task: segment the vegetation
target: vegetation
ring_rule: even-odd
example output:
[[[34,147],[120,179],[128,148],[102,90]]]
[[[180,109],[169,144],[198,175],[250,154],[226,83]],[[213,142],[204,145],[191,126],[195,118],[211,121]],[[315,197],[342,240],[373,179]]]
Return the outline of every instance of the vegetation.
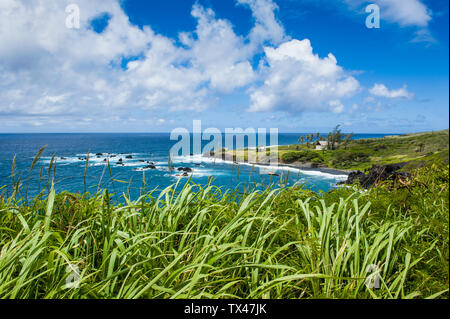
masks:
[[[318,163],[323,162],[319,153],[312,151],[306,150],[304,151],[300,151],[284,153],[281,158],[284,163],[303,162],[311,162]]]
[[[298,140],[299,143],[302,144],[307,143],[305,144],[307,148],[310,148],[311,145],[314,146],[313,142],[321,140],[321,136],[320,133],[315,133],[317,134],[307,134],[303,136],[301,136]]]
[[[280,163],[296,165],[309,165],[315,167],[325,167],[343,170],[365,170],[375,165],[379,165],[403,162],[410,162],[407,169],[420,166],[427,162],[432,162],[436,160],[441,160],[448,164],[449,152],[449,130],[394,136],[379,138],[352,140],[353,134],[344,135],[337,126],[329,135],[328,140],[330,144],[329,149],[317,150],[311,142],[317,139],[317,135],[311,134],[300,138],[298,142],[307,141],[303,144],[280,146],[276,149]],[[255,163],[267,161],[267,157],[275,150],[268,148],[262,153],[257,150],[244,149],[240,150],[224,150],[210,156],[220,158],[227,158],[234,161]]]
[[[340,125],[337,125],[334,129],[333,131],[328,134],[328,140],[327,138],[328,145],[327,149],[330,150],[335,150],[341,142],[345,140],[348,144],[349,138],[353,135],[351,134],[346,137],[346,135],[342,133],[341,128],[340,130]]]
[[[356,169],[363,170],[370,167],[375,164],[383,164],[403,162],[411,162],[412,167],[418,166],[425,162],[433,161],[439,159],[448,162],[449,150],[449,130],[434,132],[411,134],[407,134],[399,136],[388,136],[383,138],[371,139],[350,140],[351,134],[343,138],[337,127],[337,138],[331,138],[337,142],[332,150],[312,150],[306,145],[300,145],[280,146],[278,151],[281,162],[292,163],[290,160],[296,157],[299,151],[304,151],[313,152],[318,155],[315,157],[316,161],[324,166],[332,168],[352,170]],[[334,132],[331,136],[335,136]]]
[[[249,190],[243,193],[224,191],[212,185],[200,186],[189,182],[180,190],[177,185],[167,188],[157,196],[153,193],[145,194],[134,202],[125,196],[124,203],[114,203],[107,189],[94,195],[62,193],[56,194],[52,187],[43,189],[41,195],[28,202],[21,195],[20,181],[0,189],[0,298],[448,298],[449,274],[449,166],[442,164],[433,164],[416,170],[408,184],[397,189],[385,183],[365,192],[357,188],[343,188],[320,194],[311,192],[298,186],[261,191]],[[369,269],[379,269],[380,287],[376,289],[366,285],[366,281],[372,274]],[[394,141],[412,141],[405,137]]]

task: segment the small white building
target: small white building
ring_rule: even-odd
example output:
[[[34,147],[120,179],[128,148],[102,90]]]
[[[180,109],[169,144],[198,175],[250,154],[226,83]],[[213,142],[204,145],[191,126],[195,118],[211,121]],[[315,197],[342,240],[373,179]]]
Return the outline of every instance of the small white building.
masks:
[[[328,148],[328,141],[317,141],[315,144],[315,149],[318,150],[324,150]]]
[[[315,149],[318,150],[324,150],[328,149],[328,141],[318,141],[313,145],[315,145]],[[339,144],[340,143],[335,143],[334,147],[335,146],[336,148]]]

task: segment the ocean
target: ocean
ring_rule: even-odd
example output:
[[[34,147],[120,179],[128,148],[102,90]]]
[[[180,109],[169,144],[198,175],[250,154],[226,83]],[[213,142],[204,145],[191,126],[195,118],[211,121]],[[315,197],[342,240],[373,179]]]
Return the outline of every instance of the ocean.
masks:
[[[106,189],[120,197],[123,193],[128,194],[132,199],[136,199],[144,192],[155,190],[156,193],[173,184],[179,183],[181,187],[190,177],[193,183],[204,185],[209,182],[223,189],[243,189],[251,183],[279,186],[281,178],[290,186],[299,183],[314,191],[327,191],[335,187],[339,181],[345,180],[345,176],[328,174],[316,171],[306,171],[294,169],[280,168],[275,172],[279,177],[269,175],[249,165],[235,165],[227,162],[201,157],[199,153],[192,156],[176,156],[172,158],[174,172],[169,172],[168,156],[170,148],[178,141],[170,140],[170,133],[94,133],[64,134],[0,134],[0,187],[9,184],[20,176],[21,183],[26,186],[28,197],[34,196],[47,181],[53,179],[57,191],[81,192],[87,191],[94,195],[99,189]],[[278,145],[295,144],[302,133],[286,133],[278,135]],[[387,134],[355,134],[354,139],[383,137]],[[31,173],[30,170],[33,160],[39,149],[47,145]],[[187,178],[177,171],[180,167],[192,169]],[[49,163],[55,153],[56,165],[49,172]],[[84,159],[89,152],[89,164],[87,168]],[[15,173],[12,177],[13,157],[15,156]],[[149,165],[154,165],[156,169],[144,169]],[[110,166],[107,165],[106,158],[110,160]],[[203,146],[210,141],[202,141]]]

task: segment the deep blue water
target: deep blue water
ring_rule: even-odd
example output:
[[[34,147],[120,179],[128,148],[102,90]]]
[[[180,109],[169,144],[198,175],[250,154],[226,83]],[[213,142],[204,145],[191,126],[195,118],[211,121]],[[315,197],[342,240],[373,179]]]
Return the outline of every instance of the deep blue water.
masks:
[[[160,190],[178,181],[183,184],[189,178],[177,176],[178,172],[170,174],[168,170],[168,158],[169,150],[178,141],[170,141],[170,133],[151,133],[83,134],[0,134],[0,185],[5,185],[11,182],[11,171],[14,154],[16,158],[16,179],[19,175],[23,184],[28,186],[28,195],[33,197],[48,178],[48,167],[53,154],[56,154],[55,188],[59,191],[83,192],[85,188],[83,175],[85,171],[85,161],[81,160],[89,151],[90,157],[86,178],[86,187],[89,192],[95,193],[98,187],[107,188],[113,193],[120,195],[129,191],[132,198],[136,199],[143,190],[145,177],[145,189],[148,191],[156,188]],[[239,165],[239,170],[232,164],[206,159],[202,160],[196,155],[195,161],[188,157],[175,157],[173,161],[174,167],[190,167],[193,171],[191,177],[194,182],[205,185],[213,177],[213,184],[225,188],[242,188],[248,185],[249,181],[267,184],[279,184],[280,177],[270,176],[248,165]],[[284,169],[276,172],[281,176],[288,177],[288,184],[301,183],[315,191],[332,189],[344,177],[320,173]],[[278,135],[278,145],[295,144],[302,133]],[[47,145],[40,160],[36,164],[32,174],[29,173],[33,159],[43,145]],[[380,134],[356,134],[354,139],[382,137],[386,135]],[[110,161],[111,172],[116,182],[112,182],[105,160],[107,156]],[[155,163],[156,169],[141,171],[145,166],[150,165],[146,162]],[[38,178],[41,170],[44,178],[39,186]],[[122,158],[123,166],[116,163]],[[96,153],[105,154],[97,157]],[[126,159],[130,154],[132,159]],[[203,145],[209,142],[204,140]]]

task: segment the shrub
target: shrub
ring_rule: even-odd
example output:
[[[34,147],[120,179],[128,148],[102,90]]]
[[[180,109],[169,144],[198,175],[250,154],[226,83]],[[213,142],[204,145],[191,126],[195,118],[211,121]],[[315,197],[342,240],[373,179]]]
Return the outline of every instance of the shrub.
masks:
[[[334,165],[338,165],[342,167],[348,167],[356,163],[363,163],[369,161],[369,155],[365,153],[361,152],[337,152],[334,159],[333,158],[333,163]]]
[[[283,154],[281,158],[283,162],[288,163],[292,163],[297,161],[300,162],[308,162],[321,163],[324,161],[321,157],[320,153],[312,151],[297,151],[295,152],[290,152]]]

